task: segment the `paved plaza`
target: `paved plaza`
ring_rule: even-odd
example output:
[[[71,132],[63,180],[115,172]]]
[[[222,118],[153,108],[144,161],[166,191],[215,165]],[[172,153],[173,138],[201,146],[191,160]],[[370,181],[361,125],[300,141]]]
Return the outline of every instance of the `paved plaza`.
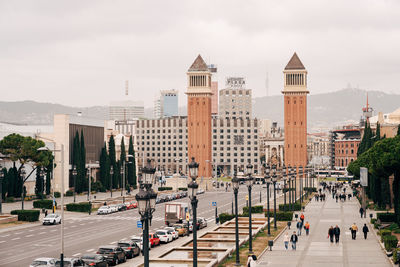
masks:
[[[310,234],[306,237],[304,228],[297,244],[297,251],[285,250],[283,241],[284,235],[281,235],[273,247],[272,251],[268,251],[262,255],[258,261],[258,266],[319,266],[333,267],[340,266],[377,266],[375,267],[391,266],[390,262],[384,253],[371,227],[366,241],[362,233],[362,226],[366,223],[368,219],[361,219],[359,213],[359,206],[356,198],[342,202],[336,202],[328,192],[327,197],[325,202],[318,202],[313,199],[307,206],[304,213],[305,217],[305,221],[309,221],[310,225]],[[328,234],[328,230],[331,224],[334,228],[336,224],[341,228],[340,242],[337,244],[329,242]],[[359,229],[356,240],[352,240],[349,228],[354,221]],[[290,236],[296,228],[295,223],[297,222],[292,222],[291,230],[288,230]]]

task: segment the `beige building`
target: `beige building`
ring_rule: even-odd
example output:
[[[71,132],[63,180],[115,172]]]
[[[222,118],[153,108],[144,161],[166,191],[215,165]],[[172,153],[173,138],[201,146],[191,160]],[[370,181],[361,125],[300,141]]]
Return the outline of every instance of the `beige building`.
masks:
[[[323,167],[329,167],[330,165],[330,138],[328,133],[315,133],[313,134],[309,134],[308,133],[307,138],[308,160],[311,164],[316,165]]]
[[[386,137],[393,137],[397,135],[397,131],[400,124],[400,108],[399,108],[392,112],[393,113],[388,113],[384,114],[380,111],[377,116],[374,116],[368,119],[370,120],[371,126],[372,129],[376,129],[377,122],[379,122],[380,126],[381,137],[385,136],[386,134]]]
[[[250,119],[252,118],[252,89],[246,89],[246,83],[244,78],[240,77],[229,77],[226,81],[226,88],[220,90],[219,95],[219,117],[224,118],[229,118],[233,119],[237,118]]]
[[[265,160],[267,164],[272,165],[282,166],[284,162],[284,133],[282,128],[278,127],[277,121],[271,124],[270,130],[265,132],[265,135],[261,138],[262,148],[265,156]]]

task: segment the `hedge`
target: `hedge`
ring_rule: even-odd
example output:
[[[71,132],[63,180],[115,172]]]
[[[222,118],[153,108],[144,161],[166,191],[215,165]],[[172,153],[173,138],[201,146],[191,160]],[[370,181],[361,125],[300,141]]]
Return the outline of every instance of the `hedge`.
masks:
[[[23,221],[34,222],[39,220],[39,216],[40,212],[39,210],[12,210],[11,213],[13,215],[18,215],[18,221]]]
[[[377,222],[374,223],[374,228],[377,229],[382,225]]]
[[[252,206],[251,210],[253,214],[254,213],[261,213],[265,212],[263,210],[263,206],[261,205],[257,205],[259,206]],[[249,208],[245,206],[244,208],[243,206],[243,213],[248,213],[249,209]]]
[[[317,188],[315,187],[304,187],[304,191],[313,192],[317,192]]]
[[[219,220],[220,224],[222,224],[236,217],[235,216],[234,214],[225,213],[221,213],[220,215],[219,213]],[[246,214],[238,214],[238,217],[247,217],[250,215]]]
[[[383,229],[382,229],[378,231],[378,235],[382,236],[381,237],[381,241],[383,242],[383,238],[386,236],[391,235],[391,230]]]
[[[396,265],[400,260],[400,250],[397,248],[393,250],[393,261]]]
[[[68,190],[67,192],[66,190],[65,196],[73,196],[73,191],[72,190]]]
[[[189,189],[186,187],[181,187],[179,188],[178,189],[178,190],[182,191],[186,191]]]
[[[14,197],[6,197],[5,199],[5,203],[11,203],[15,202],[15,201]]]
[[[33,206],[34,208],[38,208],[43,209],[41,208],[48,209],[52,209],[53,205],[53,201],[51,200],[35,200],[37,201],[33,201]]]
[[[391,230],[392,231],[398,229],[399,229],[399,227],[397,223],[392,223],[389,227],[385,228]]]
[[[293,217],[293,212],[291,211],[286,211],[288,212],[282,211],[277,211],[276,213],[276,217],[277,221],[292,221]],[[272,217],[274,216],[274,213],[270,211],[269,213],[271,218]],[[265,212],[265,217],[268,217],[268,212]]]
[[[56,198],[60,198],[61,197],[61,193],[59,192],[54,192],[54,197]]]
[[[387,212],[388,213],[377,213],[377,219],[378,219],[382,222],[394,222],[396,221],[396,217],[395,213],[391,213]]]
[[[375,218],[371,218],[371,222],[370,220],[371,224],[376,224],[374,223],[378,220]]]
[[[287,211],[291,210],[290,208],[292,205],[292,210],[296,211],[300,211],[301,209],[301,204],[298,202],[295,203],[291,205],[287,204],[286,203],[286,207],[285,204],[279,204],[279,210],[282,211]]]
[[[89,212],[90,208],[91,210],[91,205],[87,202],[82,202],[80,203],[70,203],[66,205],[66,207],[67,211],[84,212]]]
[[[398,240],[396,236],[391,235],[387,235],[383,237],[383,240],[385,248],[387,251],[391,251],[392,249],[397,247]]]
[[[158,187],[158,191],[163,191],[172,190],[172,187]]]

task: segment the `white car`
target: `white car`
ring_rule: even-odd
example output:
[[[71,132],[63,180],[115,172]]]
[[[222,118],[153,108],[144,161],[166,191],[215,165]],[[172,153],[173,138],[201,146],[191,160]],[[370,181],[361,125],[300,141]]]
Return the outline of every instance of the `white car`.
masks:
[[[106,214],[110,214],[111,212],[111,208],[108,206],[104,206],[100,207],[97,211],[97,215]]]
[[[174,227],[166,227],[163,229],[170,231],[172,231],[172,235],[174,240],[179,238],[179,234],[177,230],[176,231]]]
[[[131,241],[135,242],[139,247],[141,250],[143,255],[143,240],[142,236],[131,236]],[[151,250],[151,246],[149,244],[149,250]]]
[[[108,207],[110,207],[112,214],[114,212],[118,212],[118,206],[116,205],[111,205]]]
[[[29,266],[29,267],[33,267],[44,266],[54,267],[55,265],[56,260],[53,258],[37,258],[39,259],[35,259]]]
[[[156,233],[159,238],[161,243],[168,243],[173,241],[173,238],[171,234],[169,234],[167,230],[159,230],[157,231],[156,232]]]
[[[50,214],[46,216],[43,220],[43,225],[48,224],[61,224],[61,216],[59,214],[53,213],[55,214]]]

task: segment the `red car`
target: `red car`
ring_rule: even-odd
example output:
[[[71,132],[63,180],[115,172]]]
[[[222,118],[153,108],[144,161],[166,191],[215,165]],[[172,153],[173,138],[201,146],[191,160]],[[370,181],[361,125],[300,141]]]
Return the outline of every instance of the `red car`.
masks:
[[[158,234],[152,233],[149,234],[149,239],[151,247],[157,246],[160,245],[160,240],[158,236],[156,235]]]
[[[128,202],[124,203],[128,211],[129,210],[133,208],[133,207],[132,203]]]
[[[137,208],[137,202],[135,201],[130,203],[132,204],[132,208]]]

